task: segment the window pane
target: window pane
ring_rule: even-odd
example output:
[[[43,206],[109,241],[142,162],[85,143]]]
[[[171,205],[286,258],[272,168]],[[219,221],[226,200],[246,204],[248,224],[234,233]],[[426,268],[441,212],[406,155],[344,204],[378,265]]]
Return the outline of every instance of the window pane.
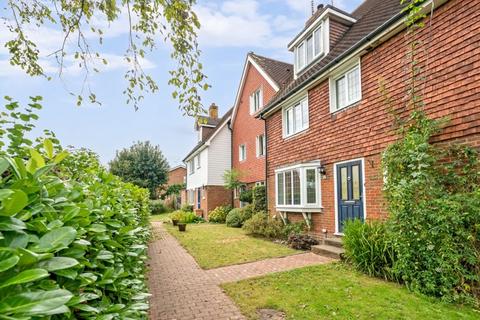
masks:
[[[292,171],[293,177],[293,204],[296,205],[300,205],[301,203],[301,189],[300,178],[300,174],[298,169]]]
[[[352,180],[353,196],[353,200],[360,200],[360,181],[359,166],[357,165],[353,166],[352,167]]]
[[[298,48],[298,65],[299,69],[303,68],[305,64],[305,48],[303,44],[301,44]]]
[[[307,61],[306,59],[306,64],[309,64],[313,59],[313,39],[314,38],[310,37],[306,40],[306,55]]]
[[[318,28],[314,33],[314,55],[316,56],[321,53],[322,49],[322,37],[321,28]]]
[[[294,131],[294,121],[293,112],[293,108],[290,108],[287,112],[287,134],[292,134]]]
[[[307,169],[306,172],[306,176],[307,196],[307,203],[309,204],[313,204],[317,203],[316,194],[316,174],[315,169]]]
[[[345,89],[346,91],[345,81],[345,77],[339,78],[341,79],[336,80],[336,108],[338,109],[346,105],[346,94]]]
[[[277,190],[278,192],[277,196],[278,202],[279,205],[283,205],[285,204],[284,199],[285,196],[284,191],[284,175],[283,173],[279,173],[278,175],[277,173]]]
[[[347,169],[348,168],[345,167],[341,168],[341,199],[344,200],[348,200],[348,178]]]
[[[291,171],[287,171],[289,172],[285,172],[285,204],[287,205],[291,205],[292,203],[292,178]]]
[[[306,100],[302,102],[302,127],[305,128],[308,126],[308,101]]]
[[[353,70],[348,73],[347,72],[348,92],[348,100],[349,102],[353,102],[359,99],[360,95],[360,80],[359,78],[360,74],[359,69],[358,67]]]
[[[302,130],[302,117],[301,104],[294,106],[295,120],[294,132],[298,132],[298,131]]]

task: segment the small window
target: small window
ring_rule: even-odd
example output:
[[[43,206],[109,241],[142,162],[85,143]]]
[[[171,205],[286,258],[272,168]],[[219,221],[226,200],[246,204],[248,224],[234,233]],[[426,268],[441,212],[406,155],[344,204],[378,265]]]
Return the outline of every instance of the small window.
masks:
[[[239,161],[245,161],[246,159],[246,146],[244,144],[239,146]]]
[[[315,57],[323,53],[323,47],[322,28],[320,27],[314,31],[313,39],[314,37],[314,53]]]
[[[305,46],[303,42],[302,44],[297,47],[297,70],[300,70],[304,68],[305,64]]]
[[[361,100],[361,88],[360,65],[358,64],[346,72],[336,77],[332,78],[331,83],[331,111],[334,112],[351,105]]]
[[[260,157],[265,156],[266,151],[265,136],[266,135],[259,135],[261,136],[257,136],[256,151],[257,157]]]
[[[201,158],[199,154],[196,158],[197,158],[197,169],[200,169],[201,167]]]
[[[324,54],[324,41],[323,28],[321,23],[320,26],[311,33],[307,35],[307,37],[296,46],[294,50],[295,65],[295,69],[297,73],[309,65],[318,57]]]
[[[290,107],[284,110],[284,135],[287,137],[302,131],[308,128],[309,124],[308,101],[306,97],[305,99]]]
[[[193,174],[195,172],[195,168],[194,161],[195,158],[193,158],[193,159],[189,161],[189,164],[190,174]]]
[[[305,44],[306,42],[306,63],[307,65],[311,63],[312,62],[314,57],[313,38],[312,36],[311,36],[307,38]]]
[[[260,110],[263,106],[263,91],[262,89],[258,89],[258,90],[251,94],[250,99],[250,114],[253,114]]]

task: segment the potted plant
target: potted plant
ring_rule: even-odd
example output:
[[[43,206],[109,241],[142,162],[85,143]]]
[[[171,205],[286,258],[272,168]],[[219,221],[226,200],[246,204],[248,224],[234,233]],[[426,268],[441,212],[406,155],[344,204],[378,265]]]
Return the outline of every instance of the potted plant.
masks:
[[[173,226],[177,226],[179,221],[178,219],[171,219]]]
[[[186,230],[186,223],[182,222],[180,222],[178,223],[177,221],[177,225],[180,232],[185,232]]]

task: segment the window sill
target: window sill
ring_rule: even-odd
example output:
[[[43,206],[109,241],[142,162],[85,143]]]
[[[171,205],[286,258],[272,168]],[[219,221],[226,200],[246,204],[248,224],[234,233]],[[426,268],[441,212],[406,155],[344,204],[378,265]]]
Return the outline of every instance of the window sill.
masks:
[[[291,207],[279,206],[275,206],[276,210],[282,212],[297,212],[301,213],[303,212],[318,213],[322,213],[323,211],[323,207]]]
[[[334,111],[332,110],[330,110],[331,115],[336,115],[345,111],[351,108],[353,108],[359,105],[360,105],[361,100],[359,100],[357,101],[339,109]]]
[[[309,128],[307,128],[303,130],[293,134],[286,136],[283,137],[284,141],[285,141],[296,138],[297,137],[303,134],[306,134],[309,130]]]

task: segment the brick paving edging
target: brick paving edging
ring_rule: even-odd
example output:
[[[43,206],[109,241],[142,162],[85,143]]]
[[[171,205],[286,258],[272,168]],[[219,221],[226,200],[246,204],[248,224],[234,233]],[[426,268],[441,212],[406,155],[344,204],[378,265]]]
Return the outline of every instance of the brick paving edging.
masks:
[[[150,304],[150,320],[182,320],[195,319],[202,320],[245,319],[231,299],[226,295],[218,285],[222,283],[232,282],[273,273],[307,266],[327,263],[334,260],[309,253],[305,253],[230,266],[207,270],[201,269],[191,255],[179,244],[177,240],[164,229],[161,222],[152,222],[155,235],[155,240],[150,244],[148,252],[150,258],[149,262],[150,270],[148,276],[148,281],[151,295]]]

